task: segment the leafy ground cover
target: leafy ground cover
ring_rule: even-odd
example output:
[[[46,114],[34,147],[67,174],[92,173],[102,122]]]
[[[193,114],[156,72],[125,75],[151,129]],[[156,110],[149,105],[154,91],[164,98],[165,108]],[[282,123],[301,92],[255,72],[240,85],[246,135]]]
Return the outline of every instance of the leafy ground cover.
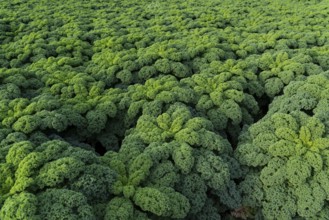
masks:
[[[193,220],[244,219],[328,219],[329,212],[329,1],[325,1],[193,0],[169,0],[165,1],[125,0],[56,1],[52,0],[5,0],[0,2],[0,220],[7,220],[99,220],[189,219]]]

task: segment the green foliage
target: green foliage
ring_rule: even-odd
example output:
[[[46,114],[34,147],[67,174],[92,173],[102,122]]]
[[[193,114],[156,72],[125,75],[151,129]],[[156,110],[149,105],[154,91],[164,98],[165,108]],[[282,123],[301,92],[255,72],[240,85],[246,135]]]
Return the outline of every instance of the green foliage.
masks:
[[[30,220],[37,220],[42,219],[37,214],[37,207],[38,201],[35,195],[28,193],[22,192],[24,193],[17,194],[10,197],[6,200],[2,208],[1,209],[0,215],[1,219],[7,220],[11,219],[24,220],[32,219]]]
[[[101,165],[99,159],[95,156],[93,152],[74,147],[67,143],[59,140],[47,141],[38,146],[29,141],[25,140],[13,144],[6,157],[6,163],[0,163],[1,171],[5,174],[1,180],[1,198],[9,197],[5,201],[2,213],[4,219],[34,219],[57,219],[66,215],[68,219],[92,219],[94,216],[92,205],[96,203],[105,202],[110,198],[113,184],[117,175],[109,167]],[[27,209],[24,213],[16,213],[16,210]],[[13,216],[18,214],[18,218]]]
[[[253,192],[245,199],[245,205],[250,204],[254,208],[262,208],[262,212],[265,218],[291,218],[295,216],[299,216],[305,218],[309,218],[318,214],[325,208],[327,196],[325,189],[326,186],[317,181],[317,175],[323,175],[328,169],[327,164],[324,164],[323,160],[326,156],[328,139],[325,125],[315,116],[310,116],[301,111],[294,111],[289,114],[283,113],[275,113],[251,126],[244,140],[242,140],[236,151],[237,158],[243,165],[255,167],[250,174],[250,178],[246,178],[240,185],[240,191],[247,194],[246,190]],[[256,163],[252,155],[263,156],[262,163]],[[257,185],[257,194],[254,187],[249,184]],[[260,194],[266,197],[256,197]],[[263,130],[258,130],[258,125]],[[259,179],[254,178],[258,176]]]
[[[0,219],[91,219],[120,219],[124,220],[173,219],[327,219],[329,191],[328,151],[329,133],[329,84],[328,13],[327,0],[290,1],[224,0],[190,1],[176,0],[160,1],[130,0],[114,1],[92,0],[88,1],[2,0],[0,6]]]
[[[65,218],[74,220],[75,219],[95,219],[92,208],[87,202],[86,197],[82,194],[78,192],[73,191],[66,189],[49,189],[39,195],[38,196],[40,217],[46,219],[57,219],[65,217]]]

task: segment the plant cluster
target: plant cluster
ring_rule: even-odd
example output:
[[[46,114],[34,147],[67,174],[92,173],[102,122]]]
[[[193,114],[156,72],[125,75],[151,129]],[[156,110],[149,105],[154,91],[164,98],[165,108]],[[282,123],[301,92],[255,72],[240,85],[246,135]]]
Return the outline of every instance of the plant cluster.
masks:
[[[197,1],[169,0],[165,1],[127,0],[54,1],[50,0],[5,0],[0,3],[0,220],[103,220],[189,219],[193,220],[232,219],[328,219],[329,213],[329,40],[329,0],[296,1],[218,0]]]

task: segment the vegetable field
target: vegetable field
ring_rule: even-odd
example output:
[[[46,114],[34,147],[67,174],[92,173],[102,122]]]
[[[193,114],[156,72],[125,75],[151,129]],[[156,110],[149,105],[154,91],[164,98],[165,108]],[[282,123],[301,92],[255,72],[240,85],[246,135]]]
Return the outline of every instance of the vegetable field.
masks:
[[[0,0],[0,220],[158,220],[181,219],[193,220],[278,219],[329,220],[329,0],[187,0]]]

